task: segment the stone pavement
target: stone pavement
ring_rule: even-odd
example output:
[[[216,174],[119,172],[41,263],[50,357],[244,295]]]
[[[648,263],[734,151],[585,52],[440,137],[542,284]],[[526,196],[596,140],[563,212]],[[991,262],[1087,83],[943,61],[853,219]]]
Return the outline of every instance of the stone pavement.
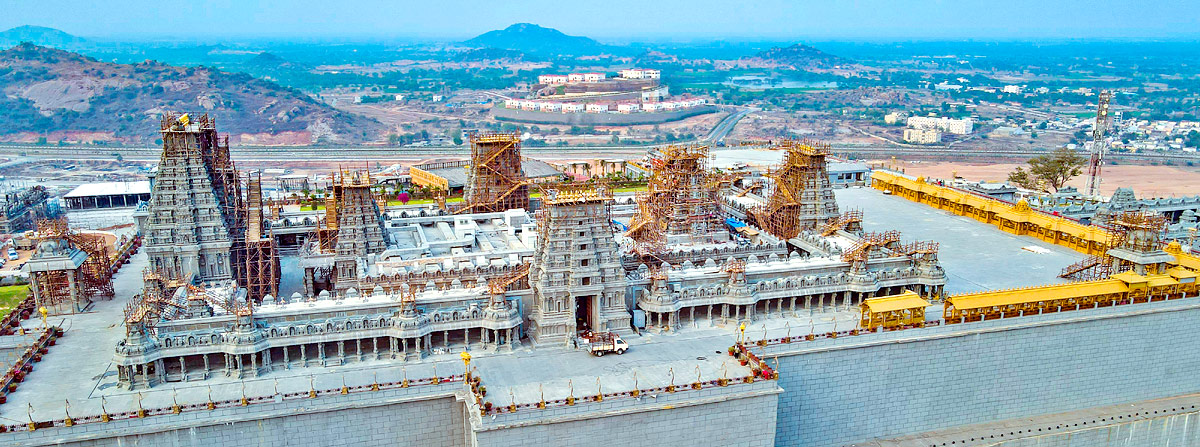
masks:
[[[900,230],[904,241],[931,240],[939,243],[938,257],[947,275],[946,292],[952,294],[1050,284],[1065,281],[1056,277],[1063,268],[1082,259],[1083,255],[1064,247],[1047,243],[1028,236],[1018,236],[1001,231],[994,226],[884,193],[866,186],[834,190],[841,210],[859,209],[863,211],[863,230],[877,232],[889,230]],[[1045,253],[1035,253],[1021,247],[1034,246],[1046,249]]]

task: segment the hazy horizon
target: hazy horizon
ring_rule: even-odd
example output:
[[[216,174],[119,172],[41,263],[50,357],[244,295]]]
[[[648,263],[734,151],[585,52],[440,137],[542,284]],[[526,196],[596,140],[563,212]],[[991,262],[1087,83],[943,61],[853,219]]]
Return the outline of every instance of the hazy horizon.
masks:
[[[1200,2],[1168,1],[1145,3],[1065,1],[953,2],[940,0],[823,2],[770,0],[747,5],[710,0],[693,1],[665,0],[653,3],[618,0],[593,4],[570,4],[540,0],[501,5],[475,0],[447,0],[440,2],[391,2],[368,0],[341,3],[300,0],[266,5],[224,0],[201,2],[153,2],[141,0],[113,3],[0,0],[7,14],[0,18],[0,30],[27,25],[51,27],[85,38],[216,41],[236,39],[337,40],[382,40],[393,39],[457,41],[523,21],[607,42],[655,41],[854,40],[874,41],[913,40],[1186,40],[1200,38]]]

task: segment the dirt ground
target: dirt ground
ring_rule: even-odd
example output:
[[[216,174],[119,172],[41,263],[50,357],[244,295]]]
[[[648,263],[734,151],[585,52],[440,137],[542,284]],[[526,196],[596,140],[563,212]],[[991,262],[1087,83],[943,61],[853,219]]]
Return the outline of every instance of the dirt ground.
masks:
[[[1200,194],[1200,167],[1124,165],[1103,166],[1102,173],[1101,194],[1110,195],[1119,187],[1132,187],[1138,197],[1163,197],[1193,195]],[[898,162],[906,173],[913,175],[949,179],[954,173],[968,180],[980,180],[997,182],[1006,180],[1008,173],[1020,165],[1014,163],[1010,164],[955,163],[947,162],[906,162]],[[1086,184],[1086,176],[1082,175],[1071,180],[1067,184],[1083,190]],[[873,161],[876,165],[881,161]]]

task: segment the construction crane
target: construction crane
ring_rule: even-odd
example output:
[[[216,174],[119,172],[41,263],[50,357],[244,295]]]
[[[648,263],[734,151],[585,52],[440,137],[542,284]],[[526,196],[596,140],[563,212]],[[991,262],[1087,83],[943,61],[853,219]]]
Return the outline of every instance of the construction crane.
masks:
[[[1086,197],[1100,198],[1101,171],[1103,158],[1107,143],[1105,135],[1111,122],[1109,108],[1112,92],[1108,90],[1101,90],[1098,96],[1097,114],[1092,134],[1092,144],[1088,169],[1087,185],[1085,193]]]

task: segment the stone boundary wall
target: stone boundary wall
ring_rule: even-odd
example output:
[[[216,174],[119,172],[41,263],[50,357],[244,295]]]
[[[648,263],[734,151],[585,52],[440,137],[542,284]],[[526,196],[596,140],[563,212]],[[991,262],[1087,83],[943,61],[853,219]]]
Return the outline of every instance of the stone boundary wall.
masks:
[[[1140,446],[1190,446],[1200,444],[1200,413],[1193,412],[1189,413],[1165,416],[1072,431],[1012,440],[1000,441],[987,445],[991,447],[1117,447]]]
[[[410,445],[433,446],[461,446],[466,444],[466,425],[461,404],[455,400],[455,393],[463,388],[462,380],[442,384],[325,396],[312,399],[277,399],[272,403],[258,403],[247,406],[220,407],[206,411],[186,411],[180,414],[115,420],[67,427],[45,428],[32,431],[0,434],[0,444],[14,447],[56,445],[80,446],[145,445],[273,445],[277,446],[340,445],[381,445],[401,439]]]
[[[628,399],[609,400],[543,410],[523,410],[497,419],[473,417],[472,447],[484,447],[520,445],[593,446],[600,442],[606,445],[688,446],[707,445],[772,446],[775,442],[775,426],[779,389],[774,380],[763,380],[750,384],[733,384],[696,391],[683,391],[643,395],[640,400]]]
[[[505,108],[501,106],[492,108],[493,116],[498,120],[542,124],[552,124],[586,126],[636,125],[645,124],[656,124],[680,120],[693,116],[716,112],[717,108],[712,105],[706,105],[680,110],[660,112],[616,113],[568,113],[531,111]]]
[[[754,350],[771,365],[778,356],[781,389],[775,445],[788,446],[836,446],[966,425],[1189,394],[1200,390],[1200,350],[1194,349],[1194,340],[1200,337],[1200,303],[1179,300],[959,324],[769,346]]]

